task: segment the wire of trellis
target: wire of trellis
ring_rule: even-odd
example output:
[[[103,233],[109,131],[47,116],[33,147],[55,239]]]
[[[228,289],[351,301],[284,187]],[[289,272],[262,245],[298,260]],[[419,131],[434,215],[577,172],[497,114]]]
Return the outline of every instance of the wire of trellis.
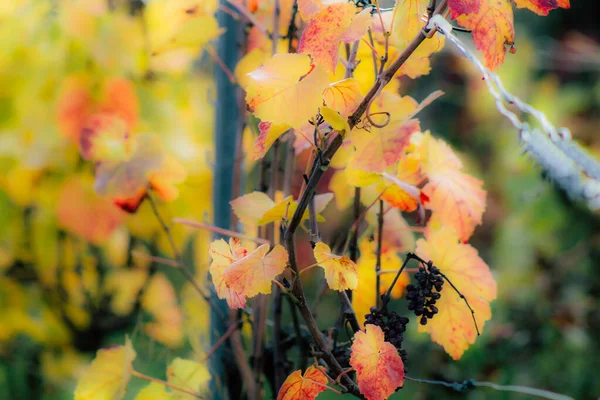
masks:
[[[600,163],[586,152],[578,143],[572,140],[570,131],[566,128],[557,128],[550,122],[545,114],[523,101],[506,90],[498,76],[483,65],[476,56],[461,40],[452,33],[452,25],[440,15],[435,15],[427,25],[427,29],[436,29],[468,60],[480,71],[491,95],[495,98],[496,107],[501,114],[506,117],[519,132],[521,141],[525,149],[542,167],[550,178],[573,198],[583,200],[593,210],[600,210]],[[538,121],[542,130],[532,129],[528,123],[524,122],[513,112],[508,109],[505,105],[512,105],[522,112],[530,115]]]

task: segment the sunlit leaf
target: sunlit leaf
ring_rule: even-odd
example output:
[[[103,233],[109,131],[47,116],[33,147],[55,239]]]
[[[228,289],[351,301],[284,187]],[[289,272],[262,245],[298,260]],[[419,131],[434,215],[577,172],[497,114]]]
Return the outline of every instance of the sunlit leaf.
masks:
[[[333,254],[329,246],[322,242],[318,242],[313,249],[315,259],[324,270],[327,283],[330,288],[338,291],[351,289],[352,290],[356,289],[358,282],[358,277],[355,263],[346,256],[340,256]]]
[[[404,380],[404,364],[396,348],[391,344],[385,341],[383,332],[379,326],[367,324],[364,332],[360,331],[355,334],[354,341],[351,347],[352,352],[350,359],[350,364],[356,372],[358,387],[367,400],[383,400],[389,397],[399,387],[403,386]]]
[[[479,256],[477,251],[471,245],[459,243],[459,239],[453,230],[449,228],[443,228],[427,234],[426,239],[418,239],[416,253],[426,260],[432,260],[434,264],[453,284],[467,300],[469,304],[473,309],[479,330],[483,329],[485,322],[491,318],[490,301],[496,298],[497,289],[495,281],[488,266]],[[447,353],[456,360],[460,358],[470,345],[474,343],[477,336],[471,313],[464,300],[446,282],[440,297],[436,304],[439,311],[435,318],[429,320],[427,325],[418,327],[422,331],[429,332],[433,341],[443,346]]]
[[[117,346],[110,348],[98,350],[96,357],[85,373],[79,380],[75,392],[75,400],[93,400],[122,399],[124,395],[133,370],[132,363],[136,356],[135,352],[129,339],[127,339],[125,346]]]
[[[310,366],[306,370],[303,376],[302,374],[302,370],[295,371],[288,376],[282,385],[277,396],[277,400],[314,400],[320,392],[324,391],[328,381],[324,373],[314,366]]]

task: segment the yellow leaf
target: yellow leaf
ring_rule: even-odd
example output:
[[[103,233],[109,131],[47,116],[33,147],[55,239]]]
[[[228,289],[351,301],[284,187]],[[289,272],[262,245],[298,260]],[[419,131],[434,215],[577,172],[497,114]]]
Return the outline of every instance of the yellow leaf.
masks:
[[[138,300],[138,296],[147,280],[148,272],[146,269],[138,269],[124,270],[116,270],[106,277],[104,283],[104,293],[112,295],[110,305],[112,310],[116,315],[123,316],[127,316],[132,312],[135,305]]]
[[[153,275],[143,293],[141,300],[141,304],[144,309],[153,316],[154,322],[147,323],[144,327],[145,331],[153,338],[167,346],[174,348],[180,346],[184,336],[183,321],[183,314],[178,304],[176,292],[169,280],[164,274],[159,272]]]
[[[475,317],[479,330],[483,329],[485,322],[491,318],[490,301],[496,298],[497,290],[496,283],[487,265],[479,256],[477,250],[467,244],[461,244],[455,232],[446,226],[442,228],[428,233],[425,239],[418,239],[416,253],[425,260],[431,260],[434,264],[454,285],[465,297],[475,313]],[[429,333],[433,341],[443,346],[446,352],[456,360],[460,359],[466,349],[475,342],[477,335],[471,313],[464,300],[445,282],[441,297],[436,303],[439,313],[424,326],[419,326],[419,330]]]
[[[315,247],[313,251],[315,259],[324,270],[327,283],[331,289],[340,291],[349,289],[354,290],[358,284],[358,277],[355,263],[346,256],[338,256],[332,253],[330,248],[327,244],[320,242],[315,245]]]
[[[122,399],[124,395],[133,370],[132,363],[137,356],[128,337],[125,346],[117,346],[105,349],[100,349],[97,353],[96,357],[83,376],[79,379],[75,392],[75,400],[104,400],[108,399],[115,400]]]
[[[321,107],[321,114],[326,122],[328,123],[343,136],[350,132],[350,128],[346,118],[340,115],[340,113],[328,107]]]
[[[338,112],[342,117],[346,118],[353,113],[364,97],[361,93],[359,81],[355,78],[348,78],[331,84],[324,90],[323,95],[324,104],[328,107]]]
[[[137,395],[134,400],[176,400],[177,398],[172,394],[166,391],[165,385],[156,382],[152,382],[143,388]]]
[[[329,83],[327,74],[323,68],[312,64],[310,57],[306,55],[296,54],[276,54],[260,67],[248,74],[250,79],[246,88],[246,100],[250,111],[263,121],[268,121],[275,124],[287,124],[295,128],[299,128],[308,120],[316,116],[318,109],[322,104],[322,93]]]
[[[184,359],[178,357],[173,360],[167,369],[167,379],[169,383],[178,387],[183,388],[194,393],[198,393],[204,390],[211,378],[210,373],[206,365],[200,363],[192,360]],[[196,400],[196,397],[190,394],[183,393],[180,391],[174,391],[175,398],[182,399]]]

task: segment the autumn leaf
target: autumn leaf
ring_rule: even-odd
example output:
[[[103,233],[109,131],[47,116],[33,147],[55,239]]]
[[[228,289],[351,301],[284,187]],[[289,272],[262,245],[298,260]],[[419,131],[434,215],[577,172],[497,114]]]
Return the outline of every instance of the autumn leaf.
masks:
[[[421,169],[429,181],[422,191],[429,199],[426,207],[434,211],[434,216],[441,224],[453,227],[461,240],[465,241],[469,239],[477,225],[481,224],[486,202],[486,192],[481,188],[482,182],[462,172],[462,163],[447,144],[440,139],[434,138],[427,132],[422,138],[417,150],[421,158]]]
[[[359,14],[355,14],[357,9],[353,3],[342,2],[329,5],[313,16],[304,31],[299,43],[298,52],[302,54],[309,54],[314,62],[322,66],[329,72],[334,71],[338,61],[338,48],[341,41],[348,43],[358,40],[366,33],[371,24],[370,15],[370,11],[366,9]]]
[[[242,294],[234,291],[228,287],[224,279],[224,272],[226,268],[234,262],[246,256],[248,251],[241,246],[239,239],[231,238],[229,244],[222,239],[214,241],[210,244],[209,251],[212,261],[209,269],[218,297],[222,299],[226,299],[227,303],[230,308],[243,308],[246,304],[246,297]]]
[[[497,290],[495,281],[486,263],[480,258],[476,249],[469,245],[459,243],[459,238],[451,228],[445,227],[427,234],[425,239],[418,239],[416,253],[425,260],[432,260],[435,266],[448,278],[467,300],[469,304],[473,309],[479,330],[483,329],[485,322],[491,318],[490,301],[496,298]],[[476,330],[471,313],[464,301],[447,283],[440,297],[436,304],[439,311],[435,318],[431,319],[427,325],[419,327],[420,331],[424,331],[430,334],[433,341],[443,346],[446,352],[456,360],[460,359],[469,346],[474,343],[477,336]]]
[[[212,2],[206,1],[176,1],[172,2],[164,2],[162,13],[162,25],[168,27],[168,30],[160,32],[150,30],[151,36],[151,47],[152,55],[155,56],[164,52],[184,48],[192,48],[197,49],[201,48],[224,32],[219,26],[215,17],[213,7],[206,7]]]
[[[263,158],[276,140],[292,127],[286,124],[276,124],[266,121],[261,121],[258,125],[259,135],[255,141],[253,159],[256,160]]]
[[[94,244],[101,244],[107,241],[112,233],[123,223],[125,216],[123,212],[113,205],[110,201],[99,196],[93,192],[91,180],[74,178],[66,181],[60,192],[56,212],[59,224],[65,230],[81,237]]]
[[[506,49],[505,45],[512,45],[514,42],[514,26],[512,5],[509,0],[483,0],[476,2],[464,2],[459,0],[449,1],[452,18],[457,20],[460,25],[467,29],[472,30],[473,39],[477,49],[483,52],[486,66],[493,70],[503,63],[505,57]]]
[[[175,186],[186,178],[186,171],[180,163],[165,152],[160,142],[156,136],[148,134],[131,137],[126,137],[122,139],[128,142],[125,146],[128,150],[119,157],[104,160],[97,164],[95,190],[102,195],[110,197],[116,205],[129,212],[135,212],[143,199],[149,186],[154,189],[162,200],[169,201],[177,197],[178,192]]]
[[[358,284],[358,277],[355,263],[346,256],[339,256],[332,253],[330,248],[327,244],[320,242],[315,245],[313,252],[315,259],[324,270],[325,272],[325,277],[329,288],[340,291],[349,289],[354,290]]]
[[[380,174],[388,167],[397,163],[409,142],[412,135],[421,129],[417,119],[406,121],[405,117],[416,110],[418,103],[412,98],[408,96],[402,97],[392,93],[382,92],[374,101],[371,107],[370,114],[381,114],[373,117],[375,122],[386,126],[374,128],[371,133],[363,135],[355,144],[356,150],[349,162],[352,168],[366,172]]]
[[[276,124],[286,124],[298,129],[308,120],[316,116],[318,109],[322,104],[322,92],[330,84],[327,74],[323,68],[313,64],[309,56],[300,54],[276,54],[261,66],[248,74],[249,79],[246,88],[246,100],[250,111],[263,121],[267,121]]]
[[[426,22],[421,18],[425,14],[430,1],[428,0],[398,0],[395,5],[392,15],[394,16],[392,33],[389,39],[391,45],[399,51],[403,51],[420,31],[422,30]],[[433,53],[441,51],[443,49],[445,41],[444,37],[437,32],[433,37],[425,39],[421,45],[413,52],[404,64],[399,71],[400,74],[407,75],[413,79],[419,76],[428,74],[430,71],[430,58]]]
[[[170,393],[166,391],[165,385],[156,382],[152,382],[146,386],[139,391],[134,400],[177,400],[177,397]]]
[[[167,379],[169,383],[177,387],[185,389],[191,392],[198,393],[205,389],[211,379],[211,375],[206,365],[193,360],[184,359],[176,357],[167,368]],[[197,399],[197,397],[180,391],[174,391],[175,398],[193,400]]]
[[[153,317],[153,321],[145,324],[144,329],[149,336],[171,348],[176,348],[181,344],[184,335],[183,326],[183,313],[178,303],[177,295],[173,286],[165,274],[159,272],[154,274],[147,285],[141,297],[141,304],[143,309]]]
[[[126,121],[112,113],[99,113],[93,115],[86,120],[81,129],[79,135],[79,149],[82,156],[85,160],[96,161],[100,161],[113,159],[120,160],[126,157],[129,152],[130,141],[126,140],[129,133]]]
[[[336,130],[343,136],[344,136],[351,131],[351,129],[348,123],[346,118],[345,118],[338,112],[328,107],[321,107],[321,114],[326,122],[330,124],[332,128]]]
[[[550,11],[558,8],[562,8],[566,9],[570,8],[570,0],[515,0],[515,4],[516,4],[518,8],[526,8],[540,15],[544,16],[548,15]]]
[[[325,105],[331,109],[337,111],[342,117],[346,118],[354,112],[364,97],[361,93],[360,88],[360,84],[358,80],[354,78],[348,78],[331,84],[323,91],[323,100]]]
[[[355,334],[354,341],[351,347],[351,351],[350,364],[356,372],[356,378],[360,392],[365,396],[367,400],[382,400],[386,399],[395,392],[397,388],[403,386],[404,380],[404,364],[397,350],[392,344],[385,341],[384,334],[380,327],[375,325],[367,324],[364,332],[360,331]]]
[[[328,382],[327,378],[324,373],[314,366],[310,366],[306,370],[303,376],[302,374],[302,370],[295,371],[288,376],[282,385],[277,396],[277,400],[314,400],[318,394],[326,389],[325,387]]]
[[[394,279],[395,273],[387,273],[380,276],[380,292],[376,293],[376,279],[377,275],[375,269],[377,259],[376,252],[376,243],[365,238],[359,243],[360,257],[357,262],[358,284],[352,299],[352,304],[356,314],[358,322],[362,325],[365,321],[365,315],[369,314],[371,307],[375,306],[377,298],[386,292]],[[402,259],[397,255],[398,248],[383,247],[381,258],[381,270],[396,271],[402,263]],[[411,282],[407,272],[403,272],[394,287],[391,293],[393,298],[400,298],[403,294],[405,287]]]
[[[271,293],[272,285],[272,280],[284,271],[287,265],[288,259],[288,254],[283,246],[277,245],[268,253],[270,246],[269,244],[264,244],[252,252],[232,263],[223,270],[223,279],[225,283],[229,288],[237,293],[242,294],[248,297],[253,297],[259,294],[267,294]]]
[[[75,391],[75,400],[98,400],[113,399],[117,400],[123,398],[133,370],[132,363],[137,356],[128,337],[124,346],[117,346],[98,350],[96,357],[90,366],[78,382]]]
[[[110,305],[113,312],[119,316],[128,316],[133,310],[138,300],[138,296],[147,280],[148,276],[148,270],[139,268],[134,269],[124,269],[111,272],[105,279],[103,290],[105,294],[111,296],[111,300]]]
[[[276,204],[266,193],[255,191],[232,200],[230,204],[234,212],[242,223],[258,226],[281,220],[287,215],[288,219],[292,217],[299,204],[289,196]],[[333,193],[324,193],[315,196],[315,210],[317,213],[317,220],[321,222],[325,220],[320,214],[331,200],[333,197]],[[302,219],[306,220],[309,216],[308,209],[304,214]]]

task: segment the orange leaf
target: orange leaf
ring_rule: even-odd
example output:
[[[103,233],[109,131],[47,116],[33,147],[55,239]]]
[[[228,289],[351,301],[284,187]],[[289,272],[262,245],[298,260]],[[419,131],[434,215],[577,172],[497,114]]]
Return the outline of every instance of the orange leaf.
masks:
[[[339,256],[332,253],[330,248],[327,244],[320,242],[315,245],[313,252],[315,259],[324,270],[327,283],[331,289],[340,291],[349,289],[354,290],[358,284],[358,277],[355,263],[346,256]]]
[[[226,268],[234,262],[242,258],[248,254],[247,250],[241,246],[239,239],[231,238],[228,245],[223,239],[215,240],[210,244],[209,251],[212,261],[209,269],[211,274],[212,280],[219,298],[226,300],[230,308],[243,308],[246,304],[246,299],[244,295],[234,291],[227,286],[224,279],[224,272]]]
[[[518,8],[526,8],[540,15],[545,16],[549,14],[549,11],[560,7],[566,9],[570,8],[570,0],[515,0],[515,4],[516,4]]]
[[[404,364],[396,348],[391,344],[385,341],[383,332],[379,326],[368,324],[365,327],[365,332],[360,331],[355,334],[354,342],[351,347],[350,365],[355,369],[357,378],[358,387],[367,400],[382,400],[387,398],[394,393],[397,388],[403,386],[404,380]]]
[[[271,293],[272,285],[272,280],[284,271],[287,265],[288,259],[288,254],[284,247],[280,245],[276,245],[268,255],[270,244],[264,244],[246,256],[236,261],[225,268],[223,276],[226,285],[234,291],[249,297],[253,297],[261,293],[266,294]]]
[[[322,66],[329,72],[334,71],[338,61],[338,50],[339,44],[342,40],[347,43],[360,39],[366,32],[370,26],[370,18],[364,18],[369,15],[369,11],[365,10],[359,14],[355,16],[356,6],[352,3],[336,3],[328,6],[313,16],[303,33],[299,43],[298,52],[302,54],[309,54],[314,62]]]
[[[279,203],[275,203],[269,196],[262,192],[255,191],[230,201],[233,211],[242,223],[259,226],[280,220],[287,215],[288,219],[292,217],[299,204],[289,196],[284,199]],[[333,193],[323,193],[315,196],[317,220],[321,222],[325,219],[318,213],[322,212],[333,197]],[[308,209],[303,216],[303,220],[309,218]]]
[[[117,208],[108,200],[100,197],[92,191],[91,186],[87,182],[73,179],[65,183],[62,189],[58,200],[57,213],[59,225],[68,231],[82,237],[86,240],[97,245],[106,241],[110,235],[123,221],[125,214]]]
[[[92,111],[93,107],[93,102],[88,83],[83,78],[75,77],[71,77],[66,79],[62,86],[63,86],[62,92],[58,101],[57,109],[58,117],[58,123],[62,134],[67,137],[73,140],[77,140],[79,133],[88,117]]]
[[[428,134],[424,134],[419,149],[422,159],[422,170],[430,181],[423,189],[423,193],[430,198],[426,208],[434,210],[434,216],[441,224],[453,227],[461,240],[467,241],[477,225],[481,224],[486,202],[486,192],[481,188],[482,182],[460,171],[462,164],[447,144],[440,139],[434,139]]]
[[[308,120],[316,116],[318,109],[322,104],[322,93],[329,83],[328,75],[321,66],[315,66],[307,55],[297,54],[276,54],[260,67],[248,74],[248,83],[245,88],[248,109],[263,121],[268,121],[274,124],[287,124],[298,129]]]
[[[467,244],[461,244],[455,232],[451,228],[445,227],[427,234],[426,239],[418,239],[416,253],[426,260],[432,260],[435,266],[439,268],[465,297],[474,311],[478,326],[481,332],[486,321],[491,318],[490,301],[496,298],[497,292],[496,283],[487,265],[479,256],[477,250]],[[424,326],[419,327],[420,331],[427,331],[431,336],[432,340],[443,346],[446,352],[457,361],[469,346],[476,341],[476,331],[472,316],[463,299],[446,283],[439,299],[436,304],[440,312]]]
[[[139,113],[139,103],[134,85],[128,80],[121,78],[109,78],[104,84],[102,95],[98,108],[99,112],[111,114],[118,116],[126,122],[129,129],[133,128],[138,119]]]
[[[302,370],[298,370],[289,375],[282,385],[277,396],[277,400],[313,400],[320,392],[324,391],[328,381],[326,376],[319,369],[314,366],[309,366],[302,377]]]
[[[477,49],[483,52],[486,66],[492,70],[496,68],[503,63],[506,51],[505,44],[510,45],[514,43],[514,26],[512,5],[509,0],[482,0],[475,2],[466,2],[454,0],[449,3],[453,18],[457,19],[460,25],[472,31],[473,39]]]

